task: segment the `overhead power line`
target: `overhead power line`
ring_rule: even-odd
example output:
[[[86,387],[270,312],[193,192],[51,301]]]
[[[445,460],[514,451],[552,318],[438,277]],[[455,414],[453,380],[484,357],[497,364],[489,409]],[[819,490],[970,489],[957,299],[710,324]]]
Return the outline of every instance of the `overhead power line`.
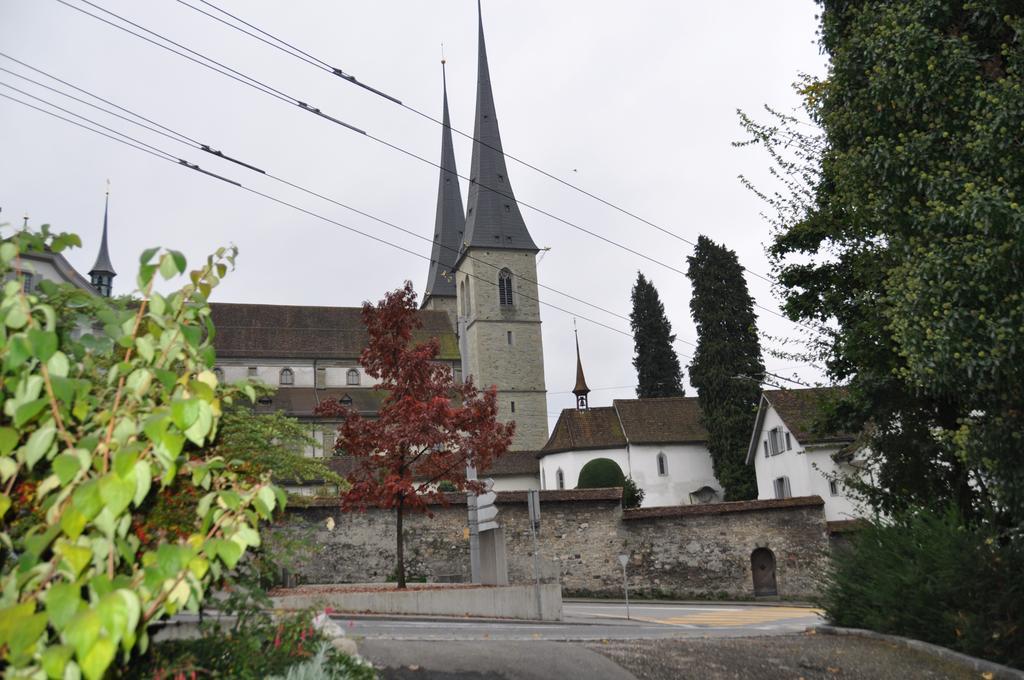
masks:
[[[325,216],[321,214],[236,181],[208,171],[196,165],[124,133],[115,131],[111,134],[102,130],[112,130],[82,115],[70,112],[74,116],[102,129],[97,129],[39,107],[12,96],[0,93],[0,97],[13,101],[50,116],[77,126],[155,157],[218,179],[249,193],[315,218],[429,262],[434,262],[433,258],[377,236]],[[524,298],[611,331],[632,338],[631,333],[556,305],[525,294],[519,294]],[[472,278],[497,288],[497,282],[474,274],[466,274]],[[66,112],[66,110],[47,102],[48,105]],[[686,358],[692,358],[687,355],[680,354]]]
[[[624,215],[651,227],[692,247],[697,247],[695,242],[556,175],[454,127],[449,125],[422,110],[412,106],[395,97],[380,90],[368,86],[325,61],[262,29],[207,0],[197,0],[203,4],[243,25],[234,24],[184,0],[175,0],[180,4],[303,62],[325,72],[340,76],[352,83],[370,91],[435,124],[448,128],[464,138],[486,147],[519,164],[592,199]],[[744,267],[744,271],[768,283],[774,283],[770,278],[748,268]]]
[[[325,113],[316,107],[198,52],[88,0],[77,0],[174,46],[170,47],[74,5],[66,0],[55,0],[61,4],[195,63],[280,100],[344,127],[384,146],[467,181],[474,182],[482,188],[515,202],[519,205],[584,233],[590,236],[685,277],[686,271],[600,234],[574,222],[554,214],[544,209],[521,200],[496,188],[485,185],[466,176],[448,170],[433,161]],[[754,306],[789,322],[801,325],[775,310],[756,302]],[[184,50],[189,54],[177,51],[174,47]]]
[[[456,255],[459,251],[439,242],[330,197],[277,176],[246,162],[230,157],[191,137],[74,85],[47,72],[0,52],[0,56],[11,60],[38,73],[68,86],[81,93],[94,98],[130,115],[145,120],[147,125],[127,117],[8,69],[0,67],[0,72],[4,72],[133,124],[177,142],[208,152],[266,176],[285,185],[321,199],[429,243],[437,245]],[[629,322],[629,317],[526,277],[520,277],[526,282]],[[1,81],[2,85],[67,113],[75,114],[45,100]],[[500,267],[467,253],[466,258],[488,266],[498,272]],[[678,339],[681,343],[697,346],[688,340]]]

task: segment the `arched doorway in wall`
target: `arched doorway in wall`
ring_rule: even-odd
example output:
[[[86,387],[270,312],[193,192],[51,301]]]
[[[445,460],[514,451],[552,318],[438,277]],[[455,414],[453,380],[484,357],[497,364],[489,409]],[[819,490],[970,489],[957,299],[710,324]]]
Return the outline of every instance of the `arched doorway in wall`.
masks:
[[[754,596],[774,596],[778,595],[775,569],[776,563],[774,555],[771,550],[764,548],[756,548],[751,555],[751,565],[753,577]]]

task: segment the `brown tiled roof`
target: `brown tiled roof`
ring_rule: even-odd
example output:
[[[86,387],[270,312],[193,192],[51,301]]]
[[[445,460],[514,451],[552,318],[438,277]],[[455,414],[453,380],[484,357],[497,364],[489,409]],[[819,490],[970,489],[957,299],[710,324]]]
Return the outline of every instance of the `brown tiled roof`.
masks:
[[[787,426],[801,444],[837,442],[852,441],[856,437],[849,433],[823,431],[819,429],[819,422],[824,415],[824,406],[843,395],[845,388],[839,387],[822,387],[802,389],[767,390],[763,393],[768,402],[773,406]]]
[[[806,507],[824,507],[824,500],[817,495],[782,499],[742,501],[693,505],[644,508],[623,511],[623,518],[629,520],[665,517],[724,514],[728,513]]]
[[[613,406],[618,412],[625,435],[631,444],[694,443],[707,441],[708,434],[701,422],[701,414],[696,397],[670,397],[641,399],[613,400]]]
[[[317,404],[329,401],[339,401],[347,396],[352,399],[352,408],[365,415],[376,415],[387,391],[370,388],[338,388],[316,389],[308,387],[281,387],[273,394],[263,398],[263,402],[269,398],[269,403],[257,402],[256,413],[268,413],[282,411],[291,416],[304,417],[313,416]]]
[[[507,475],[524,475],[529,474],[539,476],[539,467],[536,451],[509,451],[495,460],[490,467],[479,472],[480,477]]]
[[[616,411],[611,407],[601,407],[585,410],[567,409],[563,410],[548,441],[536,457],[542,457],[548,454],[565,451],[625,447],[626,441]]]
[[[284,358],[357,359],[367,344],[368,338],[359,308],[222,303],[211,303],[212,317],[216,330],[214,345],[220,358]],[[423,325],[415,335],[417,341],[437,337],[440,343],[440,358],[450,360],[459,359],[458,345],[448,313],[437,310],[422,310],[417,312]]]
[[[535,451],[513,451],[499,457],[489,469],[478,471],[481,479],[488,477],[499,477],[505,475],[539,475],[539,468]],[[326,458],[325,465],[341,477],[347,477],[356,469],[355,460],[352,456],[344,455]]]

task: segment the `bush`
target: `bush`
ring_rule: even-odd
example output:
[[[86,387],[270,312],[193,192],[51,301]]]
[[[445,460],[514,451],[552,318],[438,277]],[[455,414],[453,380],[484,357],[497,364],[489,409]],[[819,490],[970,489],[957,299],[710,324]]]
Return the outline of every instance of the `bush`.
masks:
[[[625,477],[619,465],[610,459],[604,458],[597,458],[584,465],[579,475],[577,489],[620,487],[624,486]]]
[[[1024,552],[1019,539],[1000,537],[983,529],[964,528],[955,513],[940,514],[925,511],[890,521],[875,523],[854,535],[848,548],[837,551],[821,603],[829,619],[837,625],[901,635],[938,644],[968,654],[1024,668]]]
[[[630,477],[625,477],[623,485],[623,495],[622,504],[625,509],[640,508],[645,495],[644,490],[636,485],[635,481]]]

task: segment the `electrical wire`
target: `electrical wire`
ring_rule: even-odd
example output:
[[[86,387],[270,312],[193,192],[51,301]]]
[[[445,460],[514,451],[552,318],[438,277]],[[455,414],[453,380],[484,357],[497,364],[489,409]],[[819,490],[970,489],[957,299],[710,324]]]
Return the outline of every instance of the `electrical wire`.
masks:
[[[450,126],[422,110],[405,103],[393,96],[359,82],[353,75],[345,79],[391,101],[412,113],[438,125],[446,127],[464,138],[488,148],[515,162],[648,226],[691,246],[696,248],[697,243],[679,234],[549,172],[533,164],[475,137],[471,134]],[[210,13],[183,0],[175,1],[218,22],[264,43],[280,51],[328,73],[339,74],[344,72],[325,61],[268,32],[248,22],[207,0],[198,0],[203,4],[256,31],[259,35]],[[770,278],[748,268],[744,267],[744,271],[768,283],[774,283]]]
[[[61,4],[203,66],[278,99],[333,122],[391,149],[467,181],[475,183],[482,188],[565,225],[578,230],[590,236],[685,277],[685,271],[668,263],[648,255],[539,207],[518,199],[513,195],[483,184],[466,176],[448,170],[431,160],[324,113],[320,110],[257,79],[242,73],[164,36],[127,19],[88,0],[79,1],[135,27],[209,62],[207,63],[162,44],[76,6],[65,0],[55,0]],[[802,325],[775,310],[756,302],[753,306],[795,324]]]

